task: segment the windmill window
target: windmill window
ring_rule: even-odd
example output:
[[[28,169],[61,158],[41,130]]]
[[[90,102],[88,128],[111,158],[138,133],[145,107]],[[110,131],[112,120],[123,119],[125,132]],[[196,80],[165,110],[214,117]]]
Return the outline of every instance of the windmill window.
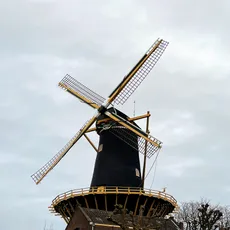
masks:
[[[135,170],[137,178],[138,177],[140,177],[140,173],[138,169],[136,168]]]
[[[99,149],[98,147],[98,152],[101,152],[103,149],[103,144],[100,144]]]

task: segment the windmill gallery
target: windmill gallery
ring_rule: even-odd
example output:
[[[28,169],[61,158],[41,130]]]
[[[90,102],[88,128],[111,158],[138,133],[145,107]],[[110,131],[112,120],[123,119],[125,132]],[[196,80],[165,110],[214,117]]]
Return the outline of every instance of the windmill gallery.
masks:
[[[175,211],[177,207],[177,202],[172,196],[163,192],[148,189],[144,189],[146,158],[150,158],[159,151],[162,146],[162,142],[153,137],[149,134],[148,127],[150,113],[141,116],[133,117],[129,117],[114,107],[115,104],[124,104],[127,100],[153,68],[167,47],[168,43],[162,39],[158,39],[143,56],[139,61],[114,90],[106,99],[91,90],[79,82],[69,75],[67,75],[59,82],[59,86],[63,89],[87,104],[96,111],[95,115],[85,123],[81,129],[76,134],[52,159],[36,172],[31,177],[38,185],[44,178],[61,160],[78,140],[83,136],[89,141],[97,153],[91,184],[89,188],[72,190],[57,196],[52,202],[50,208],[51,212],[62,217],[67,225],[66,230],[87,229],[101,229],[124,228],[137,229],[137,225],[140,215],[142,218],[142,229],[155,229],[156,219],[158,217],[158,222],[167,215]],[[97,149],[86,134],[95,130],[99,137],[99,144]],[[142,130],[135,121],[143,118],[147,119],[146,131]],[[139,156],[141,152],[144,156],[144,160],[143,171],[141,172]],[[166,229],[178,229],[177,223],[171,223],[172,227]],[[123,214],[123,221],[118,219]],[[94,123],[96,124],[95,128],[91,128]],[[113,211],[117,209],[117,214]],[[114,219],[110,217],[113,215]]]

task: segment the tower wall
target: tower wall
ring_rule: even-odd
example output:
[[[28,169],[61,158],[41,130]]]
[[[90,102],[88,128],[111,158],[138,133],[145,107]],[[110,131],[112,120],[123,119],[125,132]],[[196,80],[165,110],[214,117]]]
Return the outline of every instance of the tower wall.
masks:
[[[96,158],[91,186],[92,187],[97,186],[136,187],[141,187],[142,183],[141,178],[139,155],[138,151],[116,136],[109,130],[103,130],[105,131],[98,132],[100,137],[99,144],[99,151]],[[131,132],[135,141],[135,145],[138,146],[138,136]],[[119,115],[127,119],[126,115],[117,110],[116,111]],[[113,123],[114,127],[120,128],[118,124],[114,124]],[[106,117],[102,117],[98,120],[103,119]]]

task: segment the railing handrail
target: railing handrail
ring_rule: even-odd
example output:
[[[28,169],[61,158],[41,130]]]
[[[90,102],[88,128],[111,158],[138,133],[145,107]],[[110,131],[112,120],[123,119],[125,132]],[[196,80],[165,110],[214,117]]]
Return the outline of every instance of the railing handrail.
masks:
[[[139,188],[131,187],[105,187],[101,186],[103,187],[96,187],[77,189],[70,190],[64,193],[60,194],[53,199],[52,204],[55,205],[61,201],[65,200],[68,198],[73,197],[79,195],[83,195],[101,193],[106,193],[113,192],[118,193],[127,192],[136,193],[134,192],[142,193],[148,195],[152,195],[160,198],[164,198],[168,200],[171,203],[176,206],[177,205],[177,201],[176,200],[173,196],[161,191],[148,189]],[[98,191],[101,189],[102,189],[102,191]]]

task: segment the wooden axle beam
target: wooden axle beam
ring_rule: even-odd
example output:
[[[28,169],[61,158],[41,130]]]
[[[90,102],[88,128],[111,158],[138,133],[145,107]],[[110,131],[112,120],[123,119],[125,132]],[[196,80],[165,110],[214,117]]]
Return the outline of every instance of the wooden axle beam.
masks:
[[[151,113],[147,113],[147,114],[142,115],[130,118],[128,118],[128,121],[133,121],[138,120],[148,117],[152,116],[149,114]],[[98,124],[112,120],[111,118],[106,118],[104,119],[103,119],[99,121],[98,120]]]

